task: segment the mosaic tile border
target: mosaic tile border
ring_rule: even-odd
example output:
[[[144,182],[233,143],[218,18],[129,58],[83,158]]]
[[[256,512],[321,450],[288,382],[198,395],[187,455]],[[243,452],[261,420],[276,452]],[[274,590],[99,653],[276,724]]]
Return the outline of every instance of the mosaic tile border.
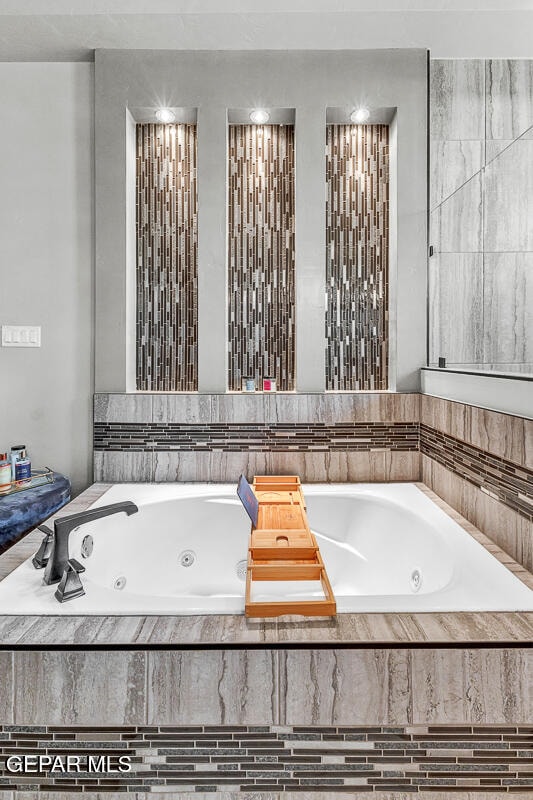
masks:
[[[420,428],[420,452],[431,458],[458,476],[468,481],[494,499],[502,503],[530,521],[533,521],[533,470],[495,455],[443,432],[421,423]]]
[[[362,451],[381,449],[404,451],[418,451],[418,423],[282,423],[268,424],[212,423],[208,425],[190,425],[178,423],[94,423],[94,445],[96,450],[117,451],[193,451],[197,452],[219,450],[230,451],[284,451],[313,452],[357,450]]]
[[[24,791],[100,792],[146,791],[156,793],[174,790],[181,792],[249,791],[363,792],[398,791],[414,793],[430,789],[477,792],[492,790],[511,792],[533,789],[533,727],[508,725],[308,727],[254,726],[173,726],[59,727],[0,725],[0,788]],[[120,756],[131,757],[131,771],[127,773],[68,772],[59,776],[46,773],[21,776],[8,773],[5,767],[6,757],[29,753],[58,756],[81,756],[84,766],[83,754],[109,757],[114,769]]]

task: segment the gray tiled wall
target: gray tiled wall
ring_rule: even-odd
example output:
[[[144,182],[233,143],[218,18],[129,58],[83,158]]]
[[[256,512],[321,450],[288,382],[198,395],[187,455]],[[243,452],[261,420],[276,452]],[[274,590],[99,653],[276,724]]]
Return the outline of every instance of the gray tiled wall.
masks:
[[[531,484],[533,480],[533,421],[423,395],[387,393],[351,393],[303,394],[279,393],[246,395],[168,394],[141,395],[95,394],[94,434],[95,480],[109,482],[191,481],[232,482],[241,474],[298,474],[306,482],[414,481],[421,479],[527,568],[533,567]]]
[[[439,356],[446,357],[448,365],[528,372],[533,372],[533,60],[436,60],[431,62],[430,242],[435,252],[429,260],[429,294],[430,364],[436,364]]]
[[[412,440],[418,418],[419,396],[415,394],[261,394],[251,395],[156,394],[135,396],[139,403],[132,401],[132,395],[95,394],[95,480],[117,482],[128,481],[233,481],[242,472],[248,475],[277,472],[298,474],[306,481],[417,480],[419,476],[419,455]],[[191,436],[230,436],[238,438],[225,446],[192,446],[183,442],[184,426],[200,426],[187,432]],[[330,432],[335,440],[342,432],[346,442],[337,448],[328,445]],[[121,429],[122,442],[111,446],[109,436]],[[126,437],[134,433],[140,437],[130,447]],[[169,442],[168,447],[156,445],[158,437]],[[281,436],[285,444],[282,448],[275,442]],[[349,426],[343,433],[338,426]],[[136,426],[129,433],[126,426]],[[294,442],[287,439],[294,434]]]
[[[140,651],[6,651],[2,656],[12,664],[0,686],[1,724],[32,725],[126,726],[131,725],[288,725],[523,724],[530,723],[531,705],[529,679],[533,654],[526,648],[361,648],[347,649],[263,649]]]

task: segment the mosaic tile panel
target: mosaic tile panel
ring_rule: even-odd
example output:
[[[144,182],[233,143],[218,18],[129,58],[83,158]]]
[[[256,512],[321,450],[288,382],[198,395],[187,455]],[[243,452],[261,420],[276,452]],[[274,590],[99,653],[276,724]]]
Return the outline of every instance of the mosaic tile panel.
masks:
[[[183,124],[138,124],[137,130],[136,178],[137,250],[137,389],[144,391],[195,391],[197,387],[197,193],[196,170],[196,126]]]
[[[274,791],[322,792],[369,793],[395,791],[414,793],[431,790],[477,793],[492,791],[508,793],[533,789],[533,728],[529,726],[494,726],[486,725],[369,727],[192,726],[188,727],[141,726],[119,727],[57,727],[0,725],[0,782],[3,789],[27,791],[98,792],[177,792],[251,792]],[[5,765],[7,757],[27,753],[56,756],[65,761],[68,755],[80,761],[70,761],[71,769],[59,774],[43,770],[27,774],[9,774]],[[110,759],[107,771],[84,771],[89,755]],[[117,772],[119,757],[131,758],[131,770],[127,773]]]
[[[220,450],[241,452],[246,451],[310,451],[314,452],[347,451],[366,451],[380,449],[407,451],[418,451],[418,423],[282,423],[264,424],[212,423],[208,425],[190,425],[178,423],[94,423],[94,445],[96,450],[119,451],[192,451],[196,452]]]
[[[326,389],[359,391],[388,389],[388,264],[389,242],[389,148],[388,125],[328,125],[326,141],[326,168],[327,190],[326,215]]]
[[[228,386],[230,390],[241,390],[242,377],[253,377],[260,383],[264,377],[276,377],[278,390],[289,391],[294,389],[295,263],[294,212],[294,127],[290,125],[230,125],[229,130],[228,207],[229,211],[228,260]]]

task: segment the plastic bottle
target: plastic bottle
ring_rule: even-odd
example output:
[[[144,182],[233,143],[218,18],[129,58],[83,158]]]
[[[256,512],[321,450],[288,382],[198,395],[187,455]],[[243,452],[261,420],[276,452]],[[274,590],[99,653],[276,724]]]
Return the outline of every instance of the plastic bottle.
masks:
[[[15,467],[16,461],[26,458],[26,445],[17,445],[11,447],[10,457],[11,465],[11,480],[15,481],[16,477],[15,472]]]
[[[11,463],[8,458],[7,453],[2,453],[4,454],[0,454],[0,494],[5,494],[9,492],[11,488]]]

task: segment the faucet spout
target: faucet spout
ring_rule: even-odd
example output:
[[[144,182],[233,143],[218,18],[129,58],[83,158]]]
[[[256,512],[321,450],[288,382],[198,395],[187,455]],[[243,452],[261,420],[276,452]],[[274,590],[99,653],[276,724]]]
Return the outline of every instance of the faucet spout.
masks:
[[[70,533],[79,526],[113,514],[125,512],[128,516],[138,511],[138,507],[131,501],[126,501],[91,509],[57,519],[54,523],[54,534],[52,547],[42,582],[48,585],[57,583],[62,579],[63,575],[69,564],[69,552],[68,543]]]

